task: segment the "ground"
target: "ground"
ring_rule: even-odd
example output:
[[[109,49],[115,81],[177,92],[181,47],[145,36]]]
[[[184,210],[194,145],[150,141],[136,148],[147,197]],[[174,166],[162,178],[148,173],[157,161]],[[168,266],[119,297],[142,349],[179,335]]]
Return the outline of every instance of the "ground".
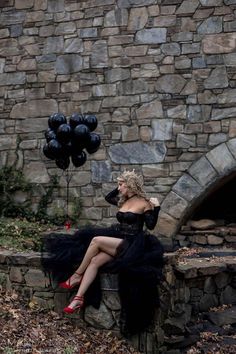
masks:
[[[75,327],[72,322],[64,316],[61,316],[52,311],[39,309],[29,302],[29,304],[15,292],[7,293],[2,290],[0,294],[0,353],[5,354],[24,354],[28,353],[33,354],[44,354],[48,353],[55,354],[126,354],[138,354],[140,353],[130,346],[128,342],[115,336],[111,332],[96,330],[84,327]]]

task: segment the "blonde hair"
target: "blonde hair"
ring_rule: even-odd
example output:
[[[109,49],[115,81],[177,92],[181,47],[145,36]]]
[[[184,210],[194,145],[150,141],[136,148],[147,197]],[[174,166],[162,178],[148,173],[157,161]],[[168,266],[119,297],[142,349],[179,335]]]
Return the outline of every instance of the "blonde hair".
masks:
[[[143,179],[141,175],[137,175],[134,170],[130,171],[125,170],[121,175],[117,178],[118,182],[123,182],[126,184],[129,191],[134,193],[136,195],[145,199],[145,200],[149,200],[148,199],[144,190],[143,189]],[[124,203],[128,198],[129,197],[123,196],[122,195],[118,203],[118,205],[119,207],[123,205]]]

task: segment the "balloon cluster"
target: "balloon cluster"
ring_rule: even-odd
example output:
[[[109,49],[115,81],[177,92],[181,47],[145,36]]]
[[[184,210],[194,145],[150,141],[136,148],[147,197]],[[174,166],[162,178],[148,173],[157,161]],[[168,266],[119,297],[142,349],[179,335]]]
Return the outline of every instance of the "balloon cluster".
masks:
[[[74,113],[69,117],[69,123],[64,115],[60,113],[54,113],[49,117],[48,124],[49,128],[45,132],[46,143],[43,148],[44,155],[48,158],[55,161],[56,164],[60,169],[65,170],[70,166],[70,159],[75,167],[80,167],[86,162],[87,158],[85,150],[90,154],[95,153],[99,148],[101,141],[100,136],[93,132],[97,126],[97,118],[93,115],[85,115]]]

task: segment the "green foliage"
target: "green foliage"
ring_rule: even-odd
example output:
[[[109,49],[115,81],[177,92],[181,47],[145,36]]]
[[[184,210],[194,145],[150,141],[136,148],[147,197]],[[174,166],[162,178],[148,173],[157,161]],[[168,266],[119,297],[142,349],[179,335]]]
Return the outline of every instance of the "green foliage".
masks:
[[[30,201],[28,200],[21,204],[17,203],[14,199],[15,193],[19,191],[25,192],[30,194],[32,190],[32,186],[26,181],[22,172],[12,167],[3,167],[0,171],[0,194],[1,198],[0,209],[0,215],[3,216],[5,215],[10,216],[24,216],[29,210]]]
[[[15,352],[13,348],[8,347],[4,347],[6,348],[3,348],[3,354],[14,354],[14,352]]]
[[[45,194],[45,195],[42,196],[40,202],[39,200],[38,209],[35,215],[35,216],[37,220],[46,220],[46,222],[49,218],[47,215],[47,207],[50,202],[52,202],[52,198],[54,189],[58,187],[58,181],[57,176],[51,176],[50,180],[50,184]]]
[[[53,216],[46,215],[48,206],[53,200],[53,194],[55,190],[59,188],[59,185],[57,176],[51,176],[49,185],[44,194],[39,201],[37,211],[33,212],[31,208],[31,199],[34,185],[26,180],[23,172],[12,167],[5,167],[0,170],[0,196],[1,200],[0,207],[0,217],[18,217],[25,218],[30,221],[39,221],[42,223],[52,223],[56,225],[63,225],[67,217],[65,209],[56,210]],[[73,210],[70,218],[72,223],[76,223],[81,212],[82,205],[80,200],[78,197],[73,204]],[[17,192],[25,192],[25,201],[20,203],[15,200],[15,196]]]
[[[46,224],[42,224],[39,222],[30,222],[25,219],[13,218],[5,218],[1,217],[0,220],[0,246],[9,249],[20,251],[27,249],[30,249],[36,251],[40,251],[41,237],[42,233],[47,230],[53,228],[53,225]]]
[[[65,354],[74,354],[75,353],[75,349],[71,346],[67,346],[66,348],[65,346],[64,353]]]

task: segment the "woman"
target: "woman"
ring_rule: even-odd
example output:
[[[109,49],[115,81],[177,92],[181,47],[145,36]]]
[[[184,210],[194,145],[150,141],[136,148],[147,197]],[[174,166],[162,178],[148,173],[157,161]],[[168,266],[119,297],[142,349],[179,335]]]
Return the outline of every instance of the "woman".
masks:
[[[155,236],[149,234],[144,228],[153,229],[156,224],[160,207],[157,198],[148,199],[143,189],[142,178],[133,171],[125,171],[118,179],[118,187],[105,197],[107,202],[118,206],[117,219],[119,223],[106,228],[86,227],[79,230],[72,236],[67,235],[61,236],[51,235],[44,241],[44,250],[49,252],[49,257],[43,257],[43,265],[45,270],[50,271],[56,280],[66,280],[58,284],[61,288],[71,289],[79,285],[77,293],[71,303],[64,309],[64,313],[72,313],[85,305],[91,304],[98,308],[101,300],[101,294],[98,275],[99,271],[119,273],[119,291],[121,302],[121,332],[128,334],[136,333],[144,329],[150,324],[154,309],[158,303],[157,285],[161,278],[161,272],[163,264],[163,247]]]

